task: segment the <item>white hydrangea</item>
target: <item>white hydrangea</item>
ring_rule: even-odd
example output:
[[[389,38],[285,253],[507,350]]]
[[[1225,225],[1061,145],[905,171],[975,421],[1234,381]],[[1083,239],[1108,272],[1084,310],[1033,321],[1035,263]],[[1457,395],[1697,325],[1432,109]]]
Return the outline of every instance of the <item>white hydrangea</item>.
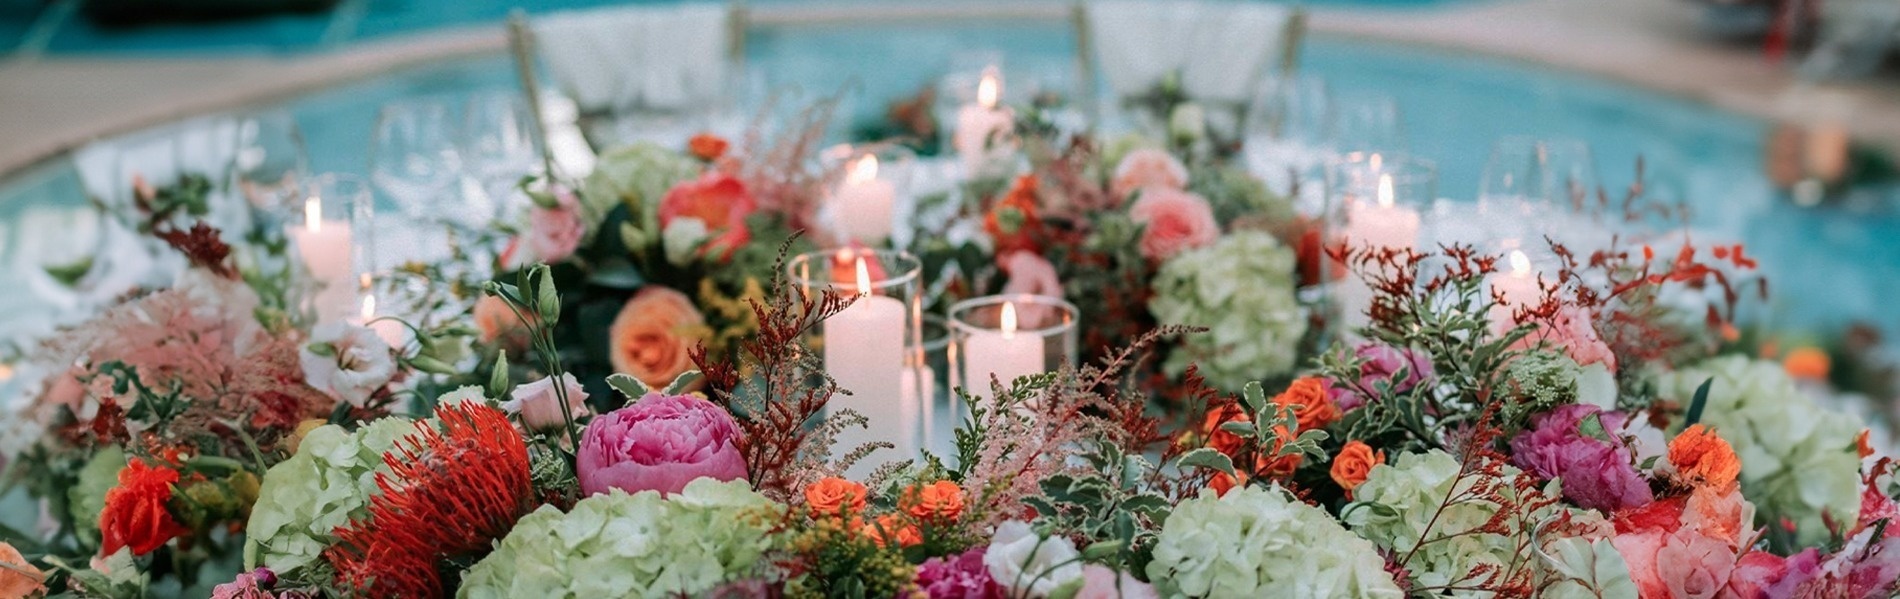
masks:
[[[1373,544],[1350,534],[1325,511],[1288,498],[1282,489],[1239,488],[1218,499],[1209,491],[1176,507],[1166,521],[1146,572],[1162,596],[1211,597],[1278,597],[1301,598],[1364,597],[1395,598],[1403,596]]]
[[[1360,536],[1397,555],[1411,555],[1406,567],[1416,588],[1442,587],[1459,581],[1481,565],[1502,568],[1520,558],[1517,535],[1463,534],[1484,526],[1499,511],[1496,503],[1482,500],[1460,501],[1440,511],[1440,505],[1455,492],[1463,494],[1479,481],[1478,477],[1457,478],[1462,466],[1456,458],[1442,451],[1396,455],[1391,463],[1373,467],[1364,483],[1354,490],[1355,501],[1342,510],[1342,520]],[[1503,476],[1514,476],[1520,471],[1505,465]],[[1550,514],[1534,514],[1538,518],[1556,515],[1553,507]],[[1546,493],[1558,494],[1554,482]],[[1421,543],[1428,533],[1431,541]]]
[[[1655,376],[1658,397],[1689,405],[1702,382],[1714,380],[1700,421],[1730,443],[1740,460],[1744,495],[1771,518],[1790,518],[1796,525],[1799,539],[1805,546],[1824,542],[1828,536],[1822,513],[1828,513],[1835,522],[1854,522],[1859,510],[1859,458],[1855,438],[1866,426],[1854,415],[1828,410],[1800,391],[1793,380],[1778,363],[1736,355],[1715,358],[1694,366]]]
[[[352,434],[337,425],[327,425],[311,430],[302,440],[295,455],[269,469],[262,479],[259,497],[253,508],[246,532],[245,559],[246,568],[268,567],[280,576],[295,577],[301,568],[318,559],[323,549],[332,542],[331,533],[338,527],[365,516],[369,499],[376,493],[375,474],[388,471],[382,456],[393,448],[398,440],[415,430],[412,421],[394,416],[373,421]]]
[[[457,597],[468,599],[523,597],[671,597],[699,595],[756,568],[772,543],[770,532],[784,508],[752,490],[744,481],[719,482],[704,477],[688,484],[680,494],[665,497],[652,490],[630,495],[618,490],[584,499],[566,513],[547,505],[521,519],[490,555],[467,571]]]
[[[1294,293],[1296,254],[1268,233],[1256,231],[1238,231],[1224,237],[1212,245],[1180,253],[1161,265],[1154,282],[1155,295],[1149,306],[1160,324],[1207,327],[1209,332],[1188,336],[1166,362],[1168,372],[1178,375],[1193,362],[1212,385],[1236,393],[1248,382],[1289,372],[1295,365],[1295,349],[1308,324]]]

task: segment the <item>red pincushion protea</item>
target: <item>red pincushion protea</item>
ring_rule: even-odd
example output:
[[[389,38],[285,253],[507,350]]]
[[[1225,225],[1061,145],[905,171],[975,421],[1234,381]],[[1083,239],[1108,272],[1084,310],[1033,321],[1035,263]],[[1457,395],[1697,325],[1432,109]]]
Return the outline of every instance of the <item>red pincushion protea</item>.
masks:
[[[326,551],[325,558],[336,567],[339,581],[371,596],[417,598],[444,596],[437,565],[447,558],[471,555],[487,549],[494,540],[508,533],[518,519],[535,507],[526,443],[501,410],[476,403],[437,408],[440,431],[423,421],[416,424],[420,432],[407,438],[384,457],[392,472],[376,477],[380,494],[370,500],[369,517],[336,529],[337,544]]]

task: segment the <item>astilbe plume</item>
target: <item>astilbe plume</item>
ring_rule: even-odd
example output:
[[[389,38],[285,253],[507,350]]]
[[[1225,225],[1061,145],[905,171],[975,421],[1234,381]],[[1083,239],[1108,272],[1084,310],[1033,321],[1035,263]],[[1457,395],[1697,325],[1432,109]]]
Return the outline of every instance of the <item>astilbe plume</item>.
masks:
[[[739,160],[730,153],[715,165],[741,180],[757,199],[761,210],[786,215],[793,230],[823,230],[815,220],[824,195],[824,175],[806,167],[813,163],[838,104],[840,96],[825,98],[806,107],[797,116],[779,129],[775,138],[768,142],[766,128],[779,98],[775,96],[768,99],[742,137],[743,151],[735,153],[748,158]]]
[[[815,356],[806,346],[806,339],[826,319],[844,310],[856,297],[829,287],[811,289],[808,293],[788,294],[781,276],[775,281],[764,302],[749,300],[759,326],[757,335],[739,342],[737,361],[710,355],[702,344],[691,351],[691,359],[707,379],[709,396],[728,409],[743,432],[741,447],[748,469],[748,480],[757,491],[779,502],[794,501],[799,490],[825,476],[838,473],[885,443],[856,448],[827,463],[835,436],[847,426],[865,426],[867,419],[847,409],[824,414],[828,400],[842,389],[826,375],[814,385],[806,376],[822,371]],[[782,245],[774,273],[782,270],[785,254],[795,236]],[[753,376],[741,378],[741,362]],[[822,419],[818,426],[807,425]]]
[[[506,535],[535,505],[526,442],[501,410],[472,402],[437,408],[440,431],[425,421],[416,423],[417,431],[383,457],[391,472],[377,474],[378,495],[369,500],[368,516],[335,530],[336,543],[323,556],[336,570],[338,582],[374,597],[440,597],[445,589],[438,568],[444,560],[473,556],[486,551],[494,541]]]

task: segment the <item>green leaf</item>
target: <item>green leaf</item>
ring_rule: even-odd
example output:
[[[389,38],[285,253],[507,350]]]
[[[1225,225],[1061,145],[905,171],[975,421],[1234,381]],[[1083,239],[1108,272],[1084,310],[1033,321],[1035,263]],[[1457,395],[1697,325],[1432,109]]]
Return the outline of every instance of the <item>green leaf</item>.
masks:
[[[661,393],[665,395],[681,395],[685,393],[705,377],[698,370],[688,370],[678,375]]]
[[[1261,384],[1257,381],[1247,382],[1243,388],[1242,397],[1243,402],[1249,413],[1259,413],[1264,411],[1267,405],[1267,401]]]
[[[447,375],[452,375],[458,372],[453,366],[433,357],[425,355],[418,355],[408,360],[409,364],[419,370],[430,374]]]
[[[337,354],[336,348],[333,344],[326,342],[309,343],[306,347],[307,351],[318,356],[329,358],[334,358]]]
[[[1223,423],[1220,427],[1221,430],[1234,434],[1244,439],[1252,439],[1256,437],[1258,432],[1257,427],[1251,422],[1230,421]]]
[[[1587,437],[1599,440],[1606,441],[1611,440],[1601,421],[1598,413],[1592,413],[1580,420],[1577,426],[1579,433]]]
[[[1082,553],[1083,558],[1092,562],[1098,562],[1106,560],[1115,556],[1123,549],[1124,545],[1118,540],[1105,540],[1093,543],[1083,548]]]
[[[50,276],[61,284],[69,287],[74,286],[88,273],[92,270],[94,263],[94,257],[86,256],[65,264],[43,266],[43,270]]]
[[[1703,382],[1698,388],[1693,397],[1684,422],[1684,428],[1697,424],[1701,419],[1713,381],[1712,377]]]
[[[1234,476],[1234,467],[1230,457],[1214,449],[1204,447],[1192,450],[1179,457],[1176,462],[1179,468],[1203,468],[1212,469],[1230,476]]]
[[[606,377],[606,383],[627,398],[629,402],[635,401],[653,392],[651,388],[635,377],[622,373],[617,373]]]

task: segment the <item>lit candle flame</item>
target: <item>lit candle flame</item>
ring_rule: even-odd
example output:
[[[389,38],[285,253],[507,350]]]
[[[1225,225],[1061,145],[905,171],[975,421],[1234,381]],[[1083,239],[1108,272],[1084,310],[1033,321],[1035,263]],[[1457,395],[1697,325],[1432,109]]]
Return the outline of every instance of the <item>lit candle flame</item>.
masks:
[[[1511,267],[1513,276],[1521,278],[1527,277],[1530,273],[1531,269],[1531,264],[1527,255],[1522,250],[1512,250],[1509,255],[1508,259]]]
[[[861,159],[856,161],[846,179],[848,183],[857,184],[868,182],[876,179],[879,166],[876,155],[866,155]]]
[[[856,259],[856,273],[857,289],[860,296],[867,296],[871,294],[870,279],[868,269],[866,263],[862,257]]]
[[[306,199],[304,210],[306,221],[306,228],[312,232],[319,232],[321,229],[322,215],[322,202],[320,196],[312,196]]]
[[[1000,321],[1002,334],[1005,339],[1009,339],[1013,337],[1018,327],[1017,316],[1013,302],[1005,302],[1002,307]]]
[[[998,102],[1000,94],[1000,80],[993,69],[986,69],[979,83],[977,90],[977,97],[979,105],[986,109],[994,108]]]
[[[365,295],[361,303],[361,316],[365,324],[374,319],[376,311],[376,299],[374,295]]]
[[[1379,153],[1374,153],[1369,156],[1368,161],[1370,169],[1375,172],[1382,170],[1382,157]]]
[[[1376,195],[1379,206],[1384,207],[1391,207],[1394,203],[1394,193],[1393,182],[1391,176],[1382,174],[1379,178]]]

